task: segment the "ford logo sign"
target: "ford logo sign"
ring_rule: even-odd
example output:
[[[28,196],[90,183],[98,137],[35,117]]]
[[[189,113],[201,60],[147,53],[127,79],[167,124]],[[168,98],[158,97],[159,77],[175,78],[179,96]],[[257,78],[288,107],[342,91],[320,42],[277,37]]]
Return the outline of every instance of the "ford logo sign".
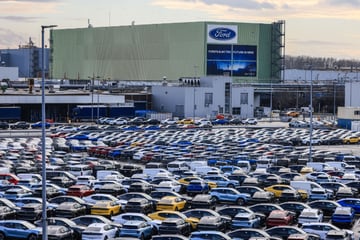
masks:
[[[235,31],[232,30],[228,28],[219,27],[221,28],[216,28],[210,31],[209,34],[210,37],[216,40],[224,41],[228,40],[233,39],[236,35]]]

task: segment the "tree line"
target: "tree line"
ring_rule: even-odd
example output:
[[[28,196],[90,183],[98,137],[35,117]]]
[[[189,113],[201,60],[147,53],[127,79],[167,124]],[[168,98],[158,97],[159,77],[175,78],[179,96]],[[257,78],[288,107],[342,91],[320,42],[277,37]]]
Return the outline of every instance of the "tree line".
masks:
[[[285,69],[306,69],[310,67],[310,64],[312,69],[323,70],[345,70],[356,71],[356,69],[360,69],[360,62],[359,60],[351,59],[350,60],[342,59],[319,57],[301,56],[287,56],[289,55],[285,56]]]

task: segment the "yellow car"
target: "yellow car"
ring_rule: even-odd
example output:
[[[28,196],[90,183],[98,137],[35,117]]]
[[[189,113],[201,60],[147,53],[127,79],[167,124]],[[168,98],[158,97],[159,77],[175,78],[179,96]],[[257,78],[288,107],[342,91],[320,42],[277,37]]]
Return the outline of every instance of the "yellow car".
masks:
[[[187,185],[191,182],[189,181],[196,180],[203,180],[199,177],[191,176],[192,177],[187,177],[179,179],[178,181],[180,184]],[[217,184],[214,182],[208,181],[205,182],[208,183],[208,184],[211,190],[212,189],[217,187]]]
[[[159,211],[148,214],[148,218],[149,217],[154,220],[158,220],[162,221],[168,218],[178,218],[182,219],[186,222],[190,223],[191,226],[193,230],[195,230],[199,221],[199,219],[191,217],[190,218],[186,217],[187,216],[182,213],[177,211],[169,211],[163,210],[165,211]]]
[[[301,190],[297,190],[292,187],[288,185],[279,184],[275,184],[277,185],[274,185],[264,188],[265,191],[272,192],[276,198],[279,198],[284,190],[289,190],[298,191],[300,194],[303,200],[307,199],[307,191]]]
[[[156,206],[156,210],[158,211],[165,210],[179,211],[185,209],[187,203],[186,200],[183,199],[179,197],[173,196],[165,196],[159,200]]]
[[[359,137],[355,136],[348,136],[350,137],[343,138],[343,143],[346,144],[352,144],[359,143]]]
[[[112,217],[111,216],[119,214],[121,211],[121,204],[120,204],[115,201],[97,201],[91,208],[91,214],[96,215],[108,216]]]
[[[187,119],[184,119],[177,121],[177,124],[194,124],[194,120],[190,118],[185,118]]]

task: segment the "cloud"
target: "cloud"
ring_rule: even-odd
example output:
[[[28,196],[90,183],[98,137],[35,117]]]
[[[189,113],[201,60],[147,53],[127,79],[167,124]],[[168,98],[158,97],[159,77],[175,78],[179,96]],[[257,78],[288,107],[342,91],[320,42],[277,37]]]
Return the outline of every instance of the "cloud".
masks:
[[[12,31],[12,30],[4,28],[0,28],[0,46],[8,47],[12,47],[16,44],[19,44],[26,41],[23,36]]]
[[[360,0],[322,0],[321,2],[324,4],[332,6],[347,6],[360,7]]]
[[[58,2],[62,0],[0,0],[0,4],[2,2]]]
[[[19,22],[35,22],[41,19],[42,18],[34,17],[17,16],[0,16],[0,20],[5,20]]]
[[[208,5],[224,5],[233,8],[252,9],[272,9],[276,7],[275,5],[269,2],[263,1],[265,2],[261,2],[254,0],[248,0],[244,1],[234,0],[202,0],[200,1]]]

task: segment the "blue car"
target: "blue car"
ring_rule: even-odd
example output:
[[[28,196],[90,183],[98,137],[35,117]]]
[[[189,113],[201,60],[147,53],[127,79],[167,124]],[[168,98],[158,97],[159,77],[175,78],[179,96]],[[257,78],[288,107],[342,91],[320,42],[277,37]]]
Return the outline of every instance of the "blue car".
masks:
[[[255,214],[250,212],[248,213],[241,212],[236,215],[235,216],[232,221],[231,224],[231,229],[235,229],[234,230],[241,228],[257,228],[261,225],[261,221],[260,217]]]
[[[230,202],[239,205],[243,205],[249,202],[251,198],[249,194],[243,193],[241,193],[235,189],[231,188],[213,188],[212,190],[211,188],[210,195],[213,196],[217,201],[218,202]]]
[[[141,221],[128,221],[124,223],[122,228],[121,228],[119,236],[122,237],[134,237],[140,239],[150,239],[153,233],[153,228],[151,224],[147,222]]]
[[[186,189],[187,194],[190,196],[197,194],[203,193],[204,194],[209,192],[210,188],[207,182],[200,180],[191,180],[188,185]]]
[[[216,183],[218,187],[227,187],[234,188],[240,185],[238,181],[234,180],[231,180],[223,176],[219,175],[207,175],[209,176],[205,176],[203,179],[210,182],[214,182]]]
[[[353,224],[355,220],[355,211],[350,207],[337,207],[335,210],[335,211],[331,217],[331,223],[335,225],[335,226],[344,227],[352,227]]]
[[[217,231],[195,231],[197,232],[192,232],[189,238],[191,240],[214,240],[212,239],[221,240],[231,240],[232,238],[225,234],[221,232]]]
[[[40,234],[41,234],[41,228],[37,227],[34,225],[26,221],[20,220],[3,220],[5,221],[0,221],[0,239],[19,239],[36,240],[38,239]]]
[[[346,207],[352,207],[350,208],[354,209],[355,213],[358,214],[360,213],[360,199],[356,198],[344,198],[342,199],[337,201],[341,206]]]
[[[33,124],[31,124],[31,128],[34,129],[43,127],[42,126],[42,122],[40,121]],[[50,128],[51,124],[47,122],[45,122],[45,128]]]

